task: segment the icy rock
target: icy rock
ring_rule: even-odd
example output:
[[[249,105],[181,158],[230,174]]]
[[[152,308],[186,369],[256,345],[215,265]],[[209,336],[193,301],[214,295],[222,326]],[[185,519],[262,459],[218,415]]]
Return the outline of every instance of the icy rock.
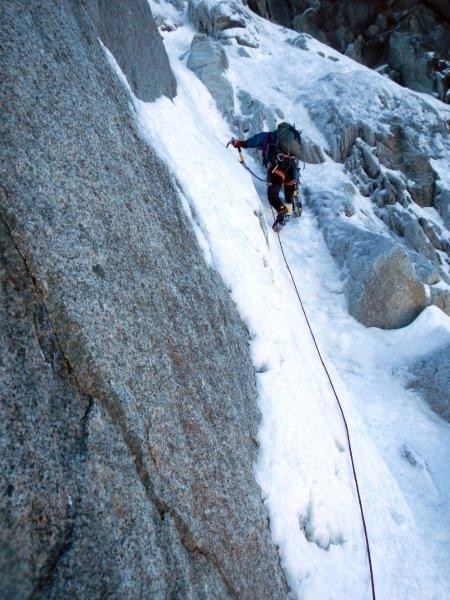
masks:
[[[190,53],[188,58],[187,65],[190,69],[196,73],[206,67],[211,67],[217,69],[217,71],[221,73],[227,69],[229,65],[225,51],[221,45],[216,41],[204,34],[196,34],[193,39],[191,45]]]
[[[345,219],[345,207],[355,193],[355,188],[351,185],[333,193],[317,192],[307,186],[303,189],[305,200],[317,215],[326,242],[331,254],[343,271],[343,275],[347,278],[345,289],[349,312],[364,325],[390,329],[402,327],[412,321],[427,304],[426,292],[420,277],[416,275],[412,254],[391,239],[361,228]],[[423,258],[416,254],[419,262],[424,262]]]
[[[230,117],[234,111],[234,97],[232,85],[223,74],[228,67],[228,61],[225,50],[220,43],[204,34],[197,34],[193,38],[189,55],[187,65],[205,85],[210,92],[223,116]]]
[[[343,268],[348,277],[345,287],[349,313],[366,326],[387,329],[403,327],[411,322],[427,304],[426,293],[423,285],[415,276],[412,264],[406,252],[389,239],[351,225],[342,222],[325,226],[324,235],[332,255]]]
[[[416,378],[409,382],[407,386],[418,390],[433,410],[443,419],[450,423],[450,345],[428,355],[419,360],[410,367],[411,372]]]
[[[116,0],[106,3],[89,0],[85,5],[95,23],[100,38],[114,56],[125,75],[136,96],[145,101],[152,101],[164,94],[170,98],[176,96],[176,80],[171,70],[161,37],[153,20],[148,2],[135,0],[125,3],[120,0]]]
[[[256,111],[260,111],[263,109],[263,105],[260,101],[256,99],[248,92],[244,90],[238,90],[238,97],[240,101],[241,105],[241,110],[242,114],[247,115],[253,115]]]
[[[199,32],[211,35],[216,35],[221,31],[226,29],[240,27],[245,29],[246,21],[242,9],[234,2],[209,2],[205,0],[188,0],[188,15],[189,19]]]
[[[281,2],[278,0],[267,0],[267,7],[270,14],[272,20],[276,23],[282,26],[289,27],[290,21],[290,12],[289,7],[287,2]]]
[[[406,177],[409,182],[407,188],[413,200],[420,206],[431,206],[435,194],[436,174],[430,163],[429,155],[433,150],[431,148],[426,153],[420,150],[421,123],[412,126],[401,123],[395,118],[391,118],[391,134],[379,138],[377,142],[378,154],[381,163],[391,169],[400,170]],[[438,119],[436,126],[444,134],[445,124],[443,119]]]
[[[381,219],[394,233],[408,241],[410,248],[415,251],[409,251],[409,255],[412,261],[417,276],[425,284],[432,285],[441,280],[440,267],[441,262],[438,255],[425,234],[419,220],[416,216],[396,206],[387,206],[382,210],[375,212]]]
[[[407,252],[410,259],[414,269],[414,271],[418,279],[426,285],[434,285],[441,281],[442,278],[440,269],[437,265],[432,263],[419,254],[415,252]]]
[[[317,93],[334,88],[335,97],[319,103],[315,102],[305,92],[301,97],[313,121],[325,135],[329,148],[328,153],[336,162],[343,162],[353,157],[354,163],[350,170],[362,171],[370,177],[364,169],[374,174],[378,164],[388,170],[400,172],[404,179],[402,190],[386,172],[387,182],[385,187],[377,186],[380,190],[387,190],[376,199],[381,206],[390,202],[398,201],[403,205],[407,205],[411,199],[421,206],[431,206],[435,195],[436,185],[436,174],[430,163],[430,156],[439,155],[442,149],[437,147],[429,136],[430,122],[436,134],[441,133],[444,140],[448,137],[445,119],[420,99],[408,100],[412,104],[407,109],[415,112],[418,118],[414,120],[404,118],[405,107],[400,112],[398,99],[386,92],[378,98],[385,108],[383,118],[375,125],[375,114],[365,115],[361,106],[360,97],[364,97],[365,90],[353,91],[342,74],[328,73],[317,82]],[[394,185],[396,199],[391,195],[390,184]],[[353,156],[355,145],[359,145],[357,153]],[[365,142],[367,146],[361,145],[359,139]],[[418,114],[427,115],[425,120]]]
[[[350,271],[353,275],[349,279],[346,285],[346,294],[350,313],[361,322],[367,326],[377,327],[388,329],[403,327],[411,322],[426,305],[426,296],[423,286],[415,278],[406,255],[399,247],[392,245],[388,252],[375,252],[370,259],[367,255],[361,263],[356,259],[350,262]]]
[[[311,35],[312,36],[320,41],[326,43],[327,39],[326,34],[321,31],[319,27],[318,12],[312,7],[306,9],[303,13],[298,15],[293,19],[292,26],[295,31]]]
[[[196,29],[201,33],[205,33],[212,36],[219,37],[227,30],[233,30],[246,29],[247,26],[252,27],[251,19],[245,11],[242,5],[232,1],[225,1],[189,0],[188,5],[188,15],[189,19]],[[241,33],[241,43],[244,45],[251,45],[245,43],[246,39],[245,35]],[[239,35],[239,33],[233,33],[233,35]]]
[[[352,107],[352,99],[348,98],[348,102],[335,103],[334,101],[314,105],[305,97],[312,118],[326,134],[334,159],[341,159],[350,150],[345,166],[352,180],[364,196],[371,196],[377,207],[393,207],[400,208],[397,203],[406,208],[412,203],[411,192],[418,203],[428,205],[433,201],[443,217],[449,214],[450,199],[443,187],[444,182],[436,181],[436,188],[440,193],[433,198],[436,174],[429,163],[429,158],[421,153],[429,142],[425,142],[427,131],[423,127],[419,118],[407,121],[399,113],[393,98],[386,92],[383,97],[383,104],[386,108],[386,122],[389,128],[384,128],[382,121],[376,134],[372,133],[373,119],[360,123],[353,118],[353,122],[344,106]],[[413,216],[414,222],[404,224],[400,215],[394,219],[384,219],[393,231],[403,236],[405,231],[410,247],[421,253],[435,264],[439,262],[432,240],[421,229],[417,222],[417,216]],[[420,106],[420,114],[427,114],[427,121],[432,122],[433,130],[440,131],[445,140],[445,124],[444,119],[431,111],[429,106]],[[334,85],[337,95],[348,97],[344,84],[338,77],[328,78],[324,77],[320,81],[326,80],[326,85]],[[432,267],[425,270],[430,274],[422,280],[439,279],[436,268]],[[431,142],[427,156],[442,153],[442,148],[433,148]],[[442,248],[446,247],[445,236],[441,236]],[[376,214],[383,215],[375,209]],[[418,110],[417,106],[410,109]],[[440,249],[436,243],[436,250]]]
[[[407,34],[401,31],[394,31],[389,38],[389,64],[395,69],[399,71],[406,86],[416,90],[429,93],[433,91],[433,85],[432,81],[429,77],[429,59],[423,50],[418,52],[417,34]]]
[[[373,183],[377,186],[372,195],[373,200],[377,205],[378,207],[382,207],[386,205],[394,205],[397,201],[397,196],[395,187],[391,184],[388,178],[383,174],[377,181]],[[369,185],[369,190],[371,187]]]
[[[386,206],[383,210],[379,210],[375,209],[374,212],[392,231],[398,235],[403,236],[403,229],[402,222],[397,210],[392,206]]]
[[[436,209],[440,215],[447,229],[450,230],[450,190],[442,188],[438,183],[437,188],[437,193],[433,200],[433,205]]]
[[[268,107],[244,90],[239,90],[238,96],[241,106],[241,111],[243,116],[238,117],[234,122],[238,136],[247,138],[261,131],[271,131],[276,129],[278,122],[284,117],[283,113],[280,109],[273,107]]]
[[[312,38],[306,34],[300,34],[296,36],[287,40],[287,43],[302,50],[309,50],[308,44],[308,40]]]
[[[372,148],[360,138],[357,138],[355,145],[361,150],[363,167],[368,176],[373,178],[377,178],[380,173],[380,165],[378,160],[374,153],[374,149]]]
[[[404,176],[400,173],[390,171],[383,169],[386,177],[389,182],[395,190],[396,200],[404,207],[408,206],[411,202],[411,198],[406,185]]]
[[[408,178],[413,180],[415,183],[407,188],[412,198],[418,205],[423,207],[428,206],[432,206],[435,189],[435,185],[436,175],[430,164],[428,157],[420,154],[417,154],[409,160],[405,157],[405,161],[402,169]]]
[[[22,2],[2,13],[2,77],[3,143],[10,161],[0,187],[0,344],[1,350],[0,407],[0,570],[2,598],[112,598],[287,597],[287,590],[253,471],[259,415],[256,400],[256,382],[248,344],[248,333],[221,278],[207,266],[173,182],[174,176],[138,134],[129,94],[111,67],[98,40],[113,15],[108,16],[100,31],[87,9],[95,13],[97,2]],[[153,97],[168,91],[160,82],[172,82],[168,60],[159,63],[152,50],[164,48],[149,16],[147,0],[120,3],[127,14],[113,25],[127,33],[123,50],[121,64],[128,73],[142,73],[135,87]],[[129,49],[142,43],[141,35],[156,36],[138,57]],[[102,2],[108,10],[118,3]]]
[[[450,244],[447,239],[444,239],[443,233],[441,229],[436,225],[424,218],[419,218],[418,221],[428,239],[434,248],[441,251],[449,253]]]
[[[355,41],[351,44],[349,44],[345,51],[345,55],[360,63],[363,62],[363,53],[365,44],[364,39],[360,34]]]
[[[450,291],[446,290],[439,290],[432,292],[431,298],[432,304],[436,306],[446,314],[450,317]]]
[[[356,191],[352,184],[348,183],[342,191],[342,193],[315,193],[305,184],[303,191],[307,204],[311,207],[318,216],[320,225],[324,227],[331,226],[336,222],[336,218],[345,215],[354,214],[355,211],[352,200]]]
[[[356,140],[360,135],[361,131],[358,123],[356,123],[352,120],[347,121],[336,116],[336,114],[331,107],[331,120],[325,127],[324,132],[329,144],[331,158],[338,162],[343,162],[348,156]]]
[[[449,26],[421,2],[409,16],[403,20],[402,27],[392,32],[389,38],[388,58],[390,65],[400,73],[402,83],[411,89],[432,94],[436,94],[439,99],[444,100],[450,84],[450,79],[446,75],[445,70],[447,61],[440,58],[442,52],[448,57],[448,44]]]
[[[439,258],[435,250],[428,239],[419,223],[417,217],[406,211],[397,212],[397,216],[401,221],[401,226],[404,238],[409,242],[414,250],[435,264],[440,264]]]
[[[236,28],[234,29],[227,29],[221,32],[217,37],[221,40],[223,44],[230,44],[234,42],[234,41],[241,46],[252,48],[258,48],[259,45],[254,36],[248,29]]]
[[[188,5],[188,16],[190,21],[198,31],[225,40],[233,37],[240,44],[244,46],[254,47],[258,47],[253,31],[254,24],[242,5],[234,1],[208,0],[189,0]]]
[[[301,153],[300,160],[310,164],[315,164],[322,163],[326,160],[322,149],[319,145],[312,141],[309,137],[302,133],[301,138]]]
[[[290,27],[297,31],[307,33],[351,58],[384,74],[396,81],[413,89],[435,95],[443,101],[448,101],[450,78],[448,71],[449,53],[449,5],[447,0],[431,0],[427,2],[366,2],[359,0],[340,2],[336,0],[289,0],[273,3],[281,8],[289,7]],[[249,0],[249,6],[265,17],[276,21],[264,0]]]
[[[391,70],[388,64],[383,64],[376,68],[375,71],[382,75],[387,76],[389,76]]]
[[[410,196],[406,189],[406,185],[401,175],[387,169],[382,166],[375,154],[375,148],[371,147],[360,138],[357,139],[352,149],[350,157],[345,161],[346,168],[351,172],[353,181],[358,185],[362,194],[366,196],[371,195],[374,202],[379,208],[389,205],[394,205],[397,201],[405,207],[410,201]]]

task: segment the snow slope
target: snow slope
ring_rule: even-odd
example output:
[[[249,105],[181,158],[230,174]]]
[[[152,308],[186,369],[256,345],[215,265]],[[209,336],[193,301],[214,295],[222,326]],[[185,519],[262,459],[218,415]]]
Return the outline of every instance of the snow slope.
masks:
[[[204,85],[185,67],[185,58],[195,31],[182,14],[176,14],[180,27],[163,35],[178,85],[178,95],[172,102],[164,97],[149,105],[130,95],[141,134],[159,153],[181,185],[180,200],[191,219],[206,261],[221,274],[250,333],[262,418],[259,434],[260,452],[255,472],[269,514],[273,539],[279,547],[282,564],[295,596],[308,599],[370,598],[370,582],[365,545],[343,422],[282,259],[277,238],[266,224],[271,221],[263,184],[253,180],[224,145],[233,135]],[[302,219],[287,226],[282,234],[283,244],[348,421],[370,539],[378,599],[447,599],[450,557],[450,489],[448,471],[450,452],[450,426],[437,418],[413,392],[402,387],[400,375],[406,360],[450,342],[450,319],[437,309],[428,309],[409,327],[392,332],[364,328],[347,314],[341,281],[313,215],[307,209]],[[380,76],[346,59],[336,63],[309,52],[306,61],[288,61],[289,69],[276,69],[274,58],[301,52],[286,43],[287,31],[257,19],[259,49],[250,49],[251,59],[238,58],[236,44],[226,46],[230,64],[228,75],[236,89],[247,89],[270,105],[283,107],[286,119],[302,124],[302,129],[319,144],[326,145],[324,137],[308,116],[303,97],[287,84],[296,76],[300,84],[319,70],[330,77],[330,93],[334,93],[332,82],[337,68],[354,72],[362,84]],[[303,178],[310,186],[325,185],[331,190],[342,177],[342,167],[329,160],[322,165],[308,165]],[[120,79],[128,85],[113,57],[105,50]],[[263,176],[260,166],[249,157],[249,166]],[[158,4],[158,10],[173,10],[172,5]],[[314,41],[328,55],[337,53]],[[414,103],[415,93],[402,91]]]

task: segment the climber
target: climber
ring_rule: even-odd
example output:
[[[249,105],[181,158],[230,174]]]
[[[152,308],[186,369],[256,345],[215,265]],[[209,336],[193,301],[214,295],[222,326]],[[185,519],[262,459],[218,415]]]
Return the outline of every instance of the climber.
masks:
[[[246,140],[232,139],[231,144],[236,148],[259,148],[262,152],[263,162],[267,170],[267,191],[269,203],[277,212],[277,217],[272,227],[277,231],[283,225],[289,215],[300,216],[302,211],[302,206],[297,194],[298,180],[299,176],[298,161],[301,148],[301,140],[300,133],[290,124],[283,122],[278,125],[277,130],[258,133]],[[279,195],[282,184],[284,188],[284,195],[285,205],[280,199]]]

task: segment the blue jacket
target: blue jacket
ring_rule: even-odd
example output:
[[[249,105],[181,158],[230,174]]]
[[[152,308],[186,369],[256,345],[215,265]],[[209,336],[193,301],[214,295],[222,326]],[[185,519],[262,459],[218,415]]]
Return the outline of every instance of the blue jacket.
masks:
[[[259,148],[262,152],[263,163],[266,168],[270,163],[274,164],[280,161],[276,146],[277,142],[277,131],[271,131],[269,132],[261,132],[256,134],[243,142],[242,147],[247,148]],[[293,174],[295,179],[298,179],[299,175],[297,164],[289,159],[283,159],[289,162],[293,168]]]
[[[272,131],[268,132],[261,132],[256,134],[243,142],[242,147],[247,148],[259,148],[262,152],[263,162],[265,166],[274,159],[276,159],[276,153],[277,131]]]

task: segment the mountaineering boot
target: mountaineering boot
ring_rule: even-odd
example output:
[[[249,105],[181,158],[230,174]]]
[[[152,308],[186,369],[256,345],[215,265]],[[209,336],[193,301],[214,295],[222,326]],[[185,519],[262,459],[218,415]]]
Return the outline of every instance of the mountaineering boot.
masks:
[[[276,232],[279,232],[289,219],[291,215],[289,210],[288,207],[284,206],[279,210],[277,217],[272,225],[272,229]]]

